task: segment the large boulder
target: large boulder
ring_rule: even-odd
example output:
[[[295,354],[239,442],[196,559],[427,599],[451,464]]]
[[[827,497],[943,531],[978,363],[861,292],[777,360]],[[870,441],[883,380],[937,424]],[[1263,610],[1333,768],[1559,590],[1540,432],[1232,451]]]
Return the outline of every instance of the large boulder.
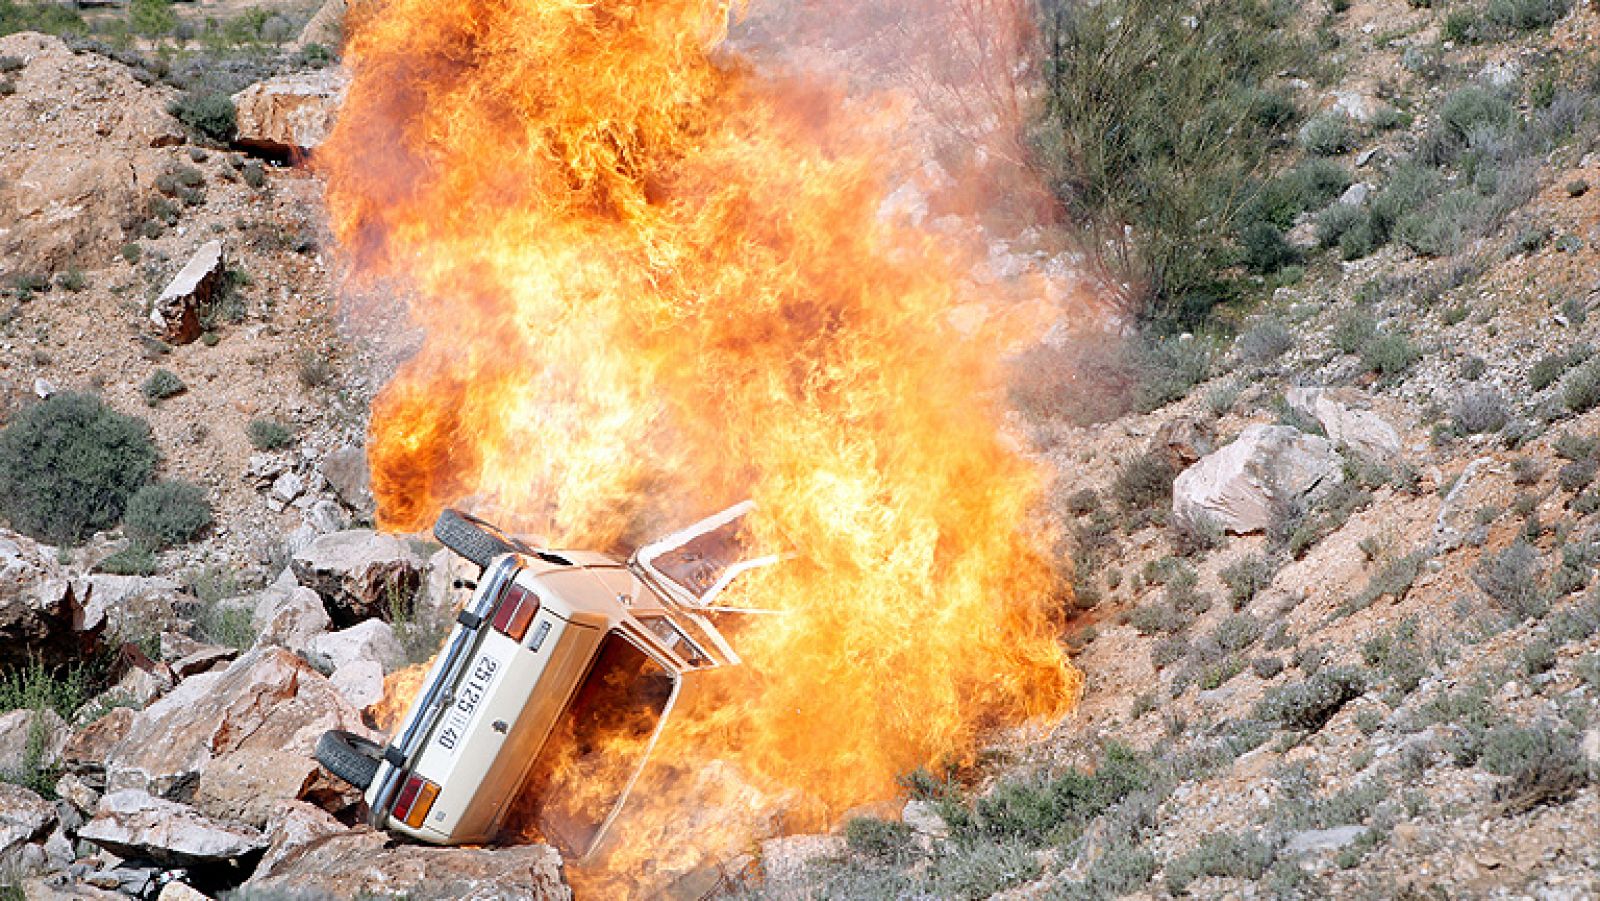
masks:
[[[1337,446],[1344,446],[1362,456],[1377,460],[1393,459],[1401,454],[1402,442],[1398,431],[1378,414],[1372,411],[1371,397],[1353,389],[1336,389],[1297,386],[1289,389],[1285,396],[1286,404],[1298,414],[1320,424],[1330,440]]]
[[[98,719],[74,733],[63,748],[62,757],[69,773],[82,777],[97,790],[104,787],[106,762],[126,738],[136,716],[135,711],[127,707],[115,707]]]
[[[1206,456],[1178,475],[1173,484],[1173,518],[1188,523],[1208,522],[1239,535],[1265,529],[1278,512],[1297,503],[1309,502],[1343,479],[1342,460],[1331,442],[1288,426],[1249,425],[1234,442]]]
[[[222,286],[227,271],[222,241],[212,240],[201,245],[163,291],[151,309],[150,320],[158,336],[172,344],[189,344],[201,336],[201,312]]]
[[[257,633],[257,646],[279,645],[298,652],[304,652],[315,639],[331,628],[332,622],[320,596],[310,589],[297,586],[287,591],[268,590],[260,596],[254,609],[252,624]]]
[[[91,654],[103,629],[103,620],[90,623],[70,581],[63,576],[54,558],[54,550],[17,533],[0,528],[0,670],[34,661],[49,667],[80,661]]]
[[[375,501],[371,491],[369,464],[365,448],[361,446],[348,446],[331,453],[319,464],[319,471],[340,499],[344,503],[364,519],[370,519],[375,511]]]
[[[185,805],[159,798],[138,790],[121,790],[102,797],[93,819],[79,830],[79,838],[94,843],[122,857],[147,859],[166,866],[190,866],[222,863],[252,857],[267,847],[268,840],[259,830],[240,824],[212,819]]]
[[[380,619],[369,619],[349,628],[317,636],[310,641],[306,654],[307,658],[313,665],[330,672],[360,661],[370,661],[379,664],[385,673],[404,664],[404,650],[396,637],[392,626]]]
[[[253,784],[264,800],[305,798],[338,809],[356,801],[355,792],[314,763],[314,743],[330,728],[366,732],[358,712],[312,666],[281,647],[256,648],[225,669],[193,676],[133,718],[124,737],[108,755],[105,778],[108,790],[137,789],[174,800],[201,803],[237,816],[239,799],[219,787],[254,765],[263,775]]]
[[[275,860],[270,872],[253,877],[245,888],[265,891],[294,889],[344,898],[366,895],[412,895],[466,899],[527,899],[531,901],[559,901],[573,896],[565,882],[559,852],[546,845],[534,844],[491,849],[391,846],[384,834],[354,830],[314,838]]]
[[[0,715],[0,776],[21,774],[30,769],[47,770],[54,768],[60,761],[63,749],[71,733],[63,719],[52,710],[19,709]]]
[[[349,77],[341,67],[331,67],[274,77],[248,87],[233,96],[237,123],[236,141],[243,146],[274,154],[292,155],[309,153],[324,142],[332,130],[349,84]]]
[[[57,821],[56,807],[32,792],[0,780],[0,872],[5,872],[26,844],[45,838]]]
[[[252,877],[261,881],[279,874],[279,870],[296,857],[302,848],[313,841],[348,831],[345,826],[324,810],[304,802],[284,801],[276,804],[269,813],[264,832],[272,838]]]
[[[0,121],[0,217],[0,274],[65,272],[72,267],[98,270],[127,238],[122,226],[140,213],[151,187],[168,161],[170,151],[152,148],[184,142],[182,126],[166,112],[168,90],[139,84],[127,67],[94,53],[75,53],[56,37],[24,32],[0,37],[0,56],[23,60],[23,66],[8,77],[16,89],[16,97],[0,98],[6,110]]]
[[[74,589],[84,608],[86,623],[104,623],[106,632],[113,635],[145,634],[178,627],[177,606],[184,603],[178,583],[168,578],[131,576],[97,573],[75,580]]]
[[[422,580],[422,562],[404,541],[394,536],[358,528],[317,537],[310,545],[294,555],[290,565],[299,584],[312,588],[322,598],[335,626],[346,627],[367,619],[384,615],[394,603],[415,597]]]

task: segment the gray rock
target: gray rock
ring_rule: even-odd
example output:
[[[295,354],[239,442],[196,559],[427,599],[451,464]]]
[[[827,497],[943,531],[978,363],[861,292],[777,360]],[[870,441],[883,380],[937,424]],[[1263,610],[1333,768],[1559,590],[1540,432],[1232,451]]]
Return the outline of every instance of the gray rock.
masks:
[[[320,597],[312,590],[298,586],[286,593],[269,590],[259,597],[251,623],[257,633],[257,646],[278,645],[302,653],[314,638],[330,629],[332,624]]]
[[[364,519],[370,519],[375,510],[375,503],[370,486],[370,470],[365,448],[357,446],[344,448],[329,455],[321,462],[319,470],[342,502]]]
[[[56,812],[54,806],[27,789],[0,781],[0,872],[4,872],[5,864],[15,859],[22,847],[29,843],[46,837],[56,822]]]
[[[253,879],[264,880],[275,875],[292,860],[299,850],[314,840],[346,832],[346,827],[326,811],[302,801],[280,801],[271,809],[266,822],[265,833],[271,837],[271,842],[254,872]]]
[[[81,813],[91,814],[98,804],[100,793],[89,786],[77,775],[69,773],[57,780],[55,791],[56,795]]]
[[[913,797],[906,802],[901,815],[902,821],[914,831],[919,834],[937,838],[947,837],[949,833],[949,825],[931,803]]]
[[[1239,535],[1264,529],[1284,504],[1312,500],[1343,479],[1342,461],[1330,441],[1302,433],[1292,427],[1255,424],[1247,427],[1234,442],[1208,455],[1178,475],[1173,486],[1173,512],[1175,519],[1193,523],[1209,519],[1218,527]]]
[[[186,805],[160,799],[138,790],[123,790],[109,793],[101,799],[94,818],[79,831],[79,838],[94,843],[122,857],[147,859],[168,866],[186,866],[235,860],[264,849],[268,842],[259,830],[241,824],[221,822],[206,816]]]
[[[201,335],[200,311],[210,300],[222,282],[226,268],[223,247],[220,241],[213,240],[202,245],[163,291],[151,311],[150,320],[159,336],[171,344],[189,344]]]
[[[322,634],[314,638],[307,647],[306,656],[313,664],[325,670],[332,671],[360,661],[376,662],[387,673],[404,663],[404,651],[389,623],[376,619],[369,619],[347,629]]]
[[[1364,182],[1357,182],[1350,185],[1341,195],[1337,202],[1347,206],[1359,207],[1365,204],[1371,193],[1371,186]]]
[[[1289,389],[1284,397],[1287,405],[1301,415],[1318,422],[1335,445],[1347,447],[1363,456],[1377,460],[1390,460],[1399,456],[1403,446],[1399,432],[1378,414],[1372,411],[1370,397],[1352,389],[1333,389],[1297,386]]]
[[[304,523],[312,528],[316,534],[328,534],[345,529],[348,525],[347,520],[338,504],[325,498],[317,500],[307,508],[304,518]]]
[[[328,729],[343,729],[370,735],[356,712],[312,666],[281,647],[256,648],[223,671],[209,672],[189,678],[155,703],[134,715],[122,740],[106,755],[106,775],[108,790],[138,789],[178,800],[187,800],[212,766],[237,773],[240,758],[230,756],[237,752],[257,755],[257,765],[289,770],[280,754],[291,754],[311,767],[316,740]],[[287,783],[296,796],[307,797],[329,791],[321,782],[288,778]]]
[[[330,680],[334,687],[354,706],[361,709],[372,706],[383,698],[385,669],[375,660],[356,660],[341,666],[332,673]]]
[[[409,846],[389,847],[385,835],[370,831],[345,831],[310,838],[245,884],[250,890],[294,889],[345,898],[360,895],[425,895],[429,897],[515,901],[571,901],[572,891],[565,883],[560,854],[548,845],[533,844],[490,849]]]
[[[296,473],[289,471],[281,474],[273,481],[270,491],[272,498],[286,505],[298,498],[304,490],[304,480]]]
[[[824,860],[839,859],[846,855],[845,837],[836,835],[790,835],[766,840],[761,843],[761,866],[767,882],[779,885],[796,885],[806,878],[812,864]]]
[[[1367,166],[1373,159],[1378,152],[1378,148],[1370,148],[1360,152],[1355,159],[1355,167],[1360,168]]]
[[[1329,829],[1300,831],[1290,835],[1285,850],[1291,855],[1316,852],[1337,851],[1351,845],[1367,831],[1367,827],[1356,825],[1348,825]]]
[[[176,612],[182,589],[178,583],[168,578],[130,576],[96,573],[74,581],[74,591],[84,607],[86,623],[102,623],[109,634],[133,634],[173,628],[180,622]]]
[[[62,751],[70,736],[70,731],[62,718],[52,710],[19,709],[0,715],[0,773],[23,773],[31,769],[48,770],[60,763]]]
[[[291,558],[291,567],[298,582],[316,591],[323,600],[336,625],[347,626],[386,613],[393,598],[413,598],[421,584],[421,562],[405,542],[394,536],[363,529],[343,531],[321,536]]]

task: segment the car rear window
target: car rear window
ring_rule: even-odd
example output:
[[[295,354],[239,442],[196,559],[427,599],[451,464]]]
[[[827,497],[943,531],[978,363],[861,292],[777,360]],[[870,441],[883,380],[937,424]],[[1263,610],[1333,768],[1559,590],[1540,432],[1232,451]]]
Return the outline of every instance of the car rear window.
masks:
[[[609,814],[617,805],[644,759],[674,691],[675,675],[614,630],[604,638],[591,669],[534,764],[517,804],[518,830],[531,826],[568,856],[586,855]]]

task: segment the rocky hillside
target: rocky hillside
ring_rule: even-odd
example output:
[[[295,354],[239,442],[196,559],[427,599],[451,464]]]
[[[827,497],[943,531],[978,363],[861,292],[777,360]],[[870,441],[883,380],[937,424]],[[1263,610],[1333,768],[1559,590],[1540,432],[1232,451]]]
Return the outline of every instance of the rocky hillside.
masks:
[[[1075,591],[1067,642],[1088,681],[1082,705],[1069,720],[997,739],[975,766],[907,774],[908,801],[847,818],[829,835],[752,835],[751,855],[655,875],[670,897],[1590,897],[1600,894],[1600,519],[1600,280],[1600,10],[1548,0],[1495,0],[1483,5],[1344,1],[1298,11],[1285,27],[1322,49],[1318,67],[1275,73],[1272,88],[1306,113],[1271,143],[1275,175],[1258,181],[1238,234],[1253,294],[1218,308],[1209,328],[1163,337],[1085,330],[1077,295],[1053,288],[1036,344],[1021,349],[1012,396],[1017,437],[1057,476],[1050,503]],[[116,47],[99,19],[62,38],[21,31],[0,41],[0,467],[50,460],[41,490],[1,498],[0,683],[0,897],[570,897],[562,862],[552,848],[418,849],[359,828],[359,799],[310,757],[323,729],[369,730],[385,674],[430,657],[457,598],[450,556],[420,537],[375,534],[362,445],[368,400],[411,339],[380,297],[341,306],[317,178],[301,164],[336,112],[343,80],[324,53],[344,4],[332,4],[294,41],[310,10],[199,27],[248,35],[251,55],[193,74],[199,40],[176,36],[187,15]],[[982,279],[1023,284],[1076,258],[1034,236],[995,242]],[[109,465],[73,455],[72,436],[109,430],[125,437]]]

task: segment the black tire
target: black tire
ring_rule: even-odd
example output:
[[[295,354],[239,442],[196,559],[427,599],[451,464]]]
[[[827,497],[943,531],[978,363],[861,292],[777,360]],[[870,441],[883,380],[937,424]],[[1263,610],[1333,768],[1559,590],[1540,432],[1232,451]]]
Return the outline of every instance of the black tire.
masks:
[[[521,550],[519,545],[495,527],[470,515],[448,508],[442,510],[434,525],[434,534],[443,545],[482,568],[486,568],[493,559],[500,555]]]
[[[314,754],[319,763],[335,775],[364,792],[371,784],[379,765],[382,754],[381,746],[358,735],[343,730],[331,730],[324,733],[319,740]]]

